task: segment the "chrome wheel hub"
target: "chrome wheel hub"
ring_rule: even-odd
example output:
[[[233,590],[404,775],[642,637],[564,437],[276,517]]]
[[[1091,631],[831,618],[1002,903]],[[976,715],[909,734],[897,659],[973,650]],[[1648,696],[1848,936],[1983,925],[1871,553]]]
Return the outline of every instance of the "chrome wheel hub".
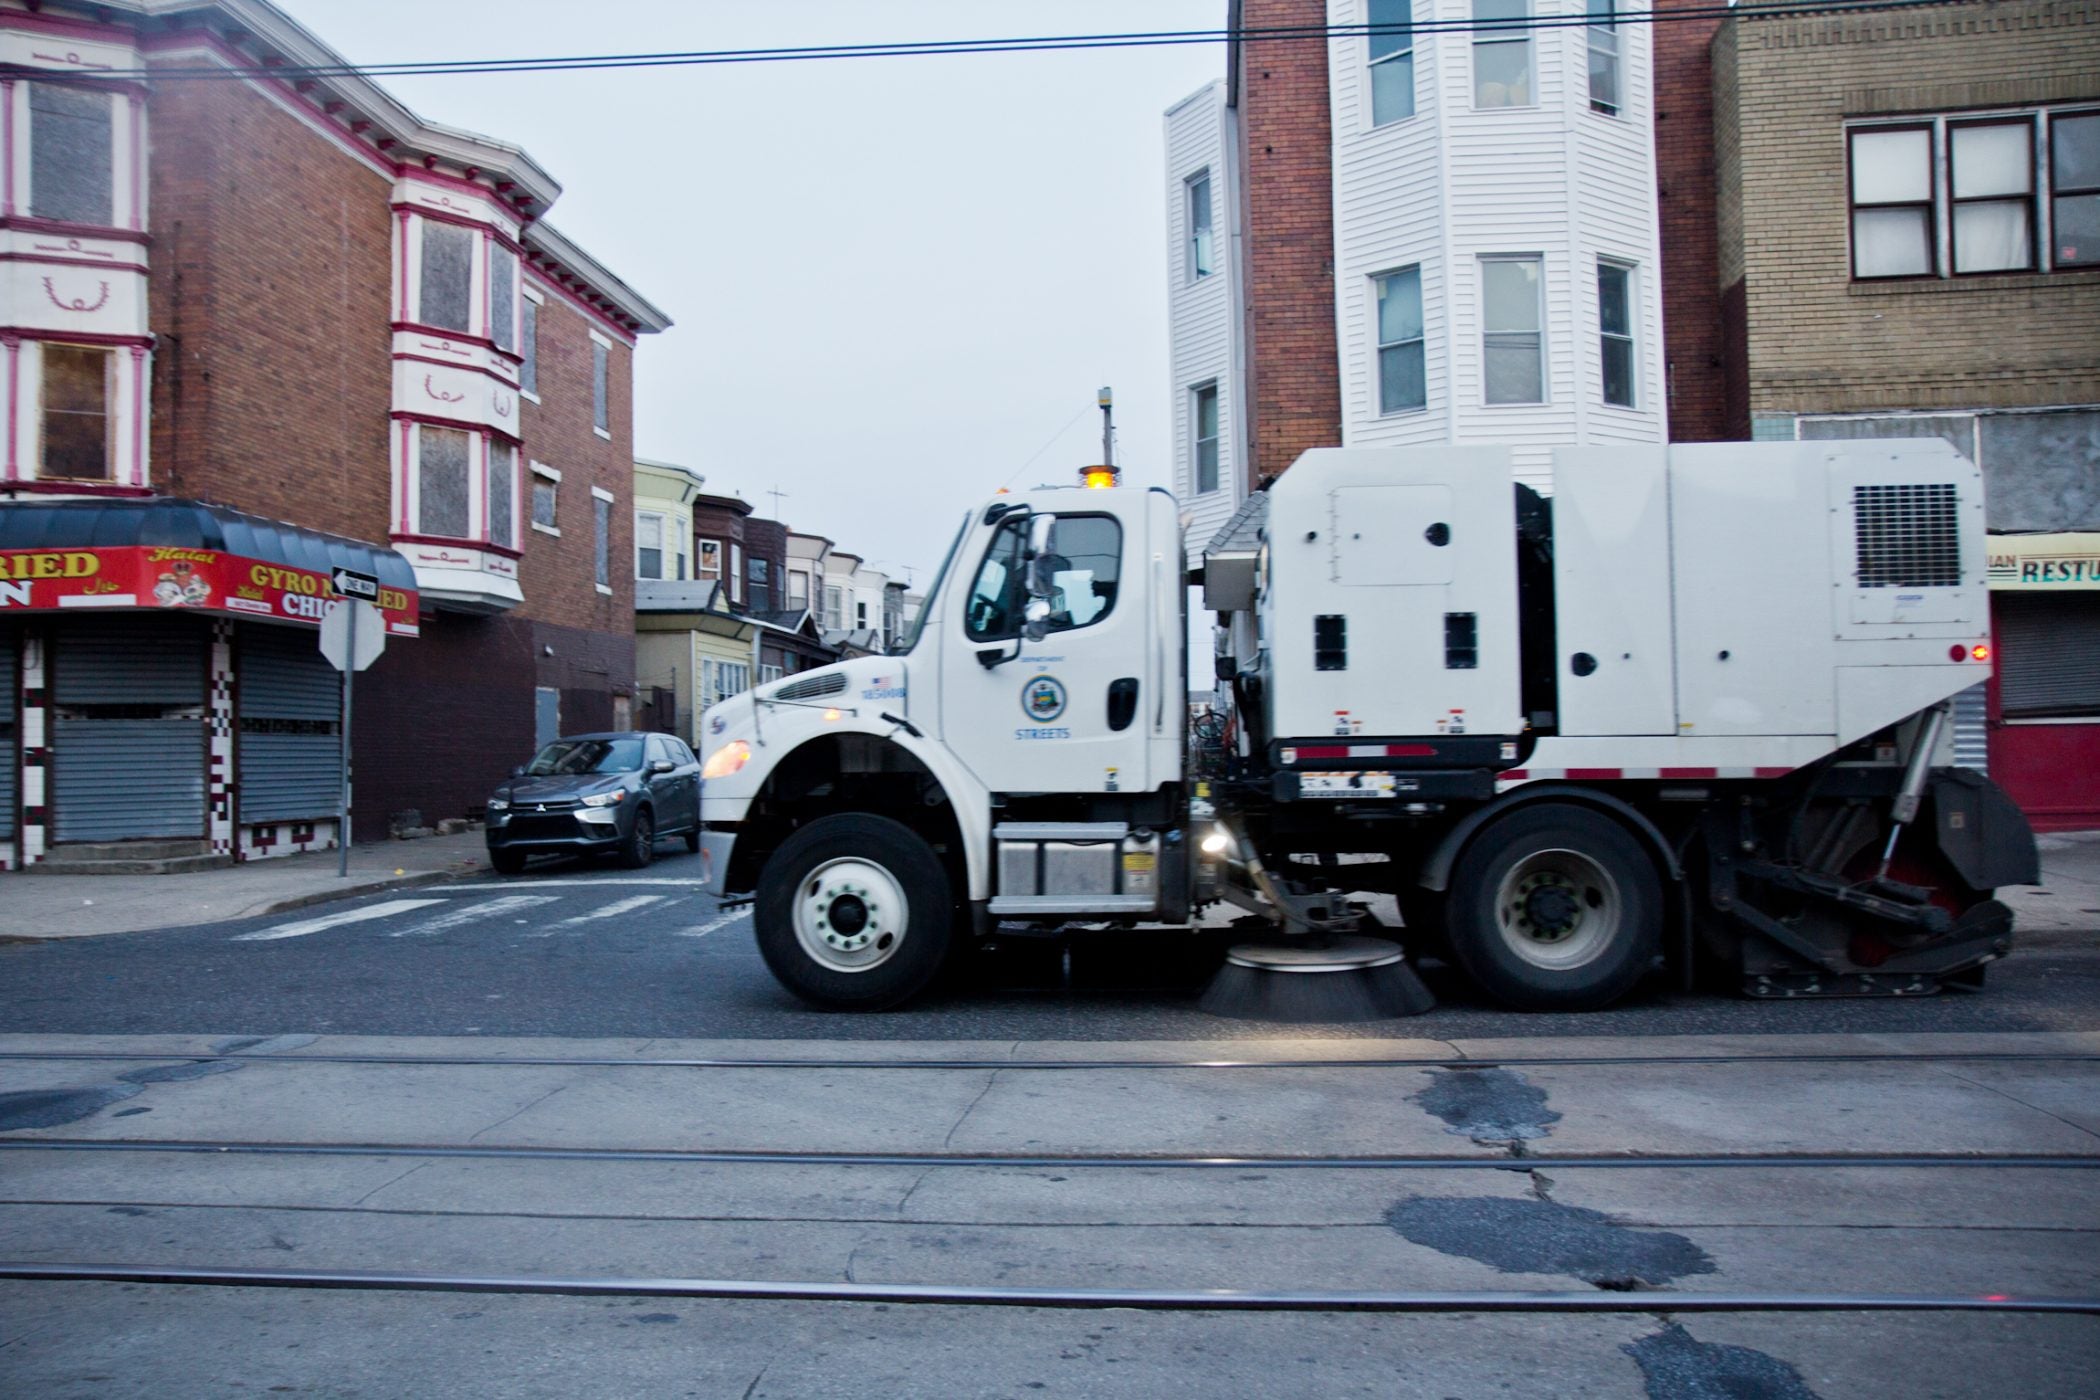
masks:
[[[1553,970],[1568,970],[1586,964],[1600,955],[1616,936],[1625,911],[1617,884],[1605,867],[1583,853],[1563,848],[1534,852],[1516,863],[1501,879],[1495,903],[1498,930],[1506,946],[1527,964]]]
[[[880,865],[854,858],[842,858],[819,865],[802,881],[793,909],[795,934],[803,950],[823,967],[842,972],[864,972],[888,961],[901,945],[909,925],[908,902],[894,877]]]

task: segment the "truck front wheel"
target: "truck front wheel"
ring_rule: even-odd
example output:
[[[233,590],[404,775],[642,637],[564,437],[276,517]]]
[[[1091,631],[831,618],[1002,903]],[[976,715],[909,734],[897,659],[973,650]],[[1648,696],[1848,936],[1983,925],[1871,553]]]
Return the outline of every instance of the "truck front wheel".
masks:
[[[1573,804],[1544,804],[1521,810],[1491,825],[1468,846],[1453,870],[1446,915],[1452,952],[1471,977],[1497,999],[1526,1010],[1581,1010],[1602,1007],[1624,995],[1652,965],[1661,943],[1662,893],[1653,861],[1633,836],[1608,816]]]
[[[954,909],[947,872],[929,845],[913,830],[888,818],[856,813],[824,817],[798,830],[768,859],[759,881],[754,910],[756,939],[767,966],[786,988],[805,1001],[828,1010],[880,1010],[895,1006],[921,991],[940,972],[954,937]]]

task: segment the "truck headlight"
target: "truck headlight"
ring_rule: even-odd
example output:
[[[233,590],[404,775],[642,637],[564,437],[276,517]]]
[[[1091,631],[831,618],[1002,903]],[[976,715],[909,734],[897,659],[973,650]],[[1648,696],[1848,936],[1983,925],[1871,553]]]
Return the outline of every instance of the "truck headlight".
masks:
[[[586,795],[581,800],[582,806],[595,808],[612,806],[621,802],[628,793],[622,788],[607,792]]]
[[[744,740],[733,740],[718,749],[707,758],[702,771],[703,779],[721,778],[734,774],[748,763],[750,755],[750,747]]]

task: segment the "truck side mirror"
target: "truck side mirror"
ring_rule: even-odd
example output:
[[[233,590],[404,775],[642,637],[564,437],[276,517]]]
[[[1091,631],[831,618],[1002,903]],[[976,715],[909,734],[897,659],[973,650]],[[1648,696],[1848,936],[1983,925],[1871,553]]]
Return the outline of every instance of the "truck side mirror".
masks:
[[[1048,598],[1054,589],[1055,581],[1049,550],[1051,535],[1057,520],[1055,514],[1038,514],[1031,517],[1029,524],[1028,559],[1025,582],[1027,592],[1033,598]]]

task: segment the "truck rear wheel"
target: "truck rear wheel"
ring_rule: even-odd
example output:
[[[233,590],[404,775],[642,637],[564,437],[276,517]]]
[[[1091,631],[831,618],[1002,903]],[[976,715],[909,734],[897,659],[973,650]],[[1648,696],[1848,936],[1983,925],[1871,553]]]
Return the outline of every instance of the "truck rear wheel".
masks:
[[[1603,1007],[1625,994],[1651,966],[1661,944],[1662,896],[1654,864],[1636,839],[1608,816],[1573,804],[1543,804],[1517,812],[1489,826],[1469,845],[1454,868],[1446,911],[1451,950],[1472,978],[1497,999],[1526,1010],[1579,1010]]]
[[[880,1010],[895,1006],[921,991],[940,972],[954,937],[954,909],[947,872],[929,845],[916,832],[888,818],[856,813],[824,817],[795,832],[769,859],[760,878],[754,909],[757,944],[769,969],[788,990],[809,1003],[829,1010]]]

